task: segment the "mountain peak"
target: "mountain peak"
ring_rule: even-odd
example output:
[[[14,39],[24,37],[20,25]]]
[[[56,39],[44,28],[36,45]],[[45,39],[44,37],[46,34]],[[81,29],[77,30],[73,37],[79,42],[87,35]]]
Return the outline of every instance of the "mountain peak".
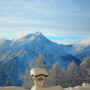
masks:
[[[41,35],[43,33],[39,32],[35,32],[36,35]]]
[[[41,32],[34,32],[36,33],[28,34],[22,38],[31,38],[33,35],[34,37],[37,36],[42,35]]]
[[[39,37],[46,37],[40,32],[34,32],[36,33],[29,34],[23,37],[22,39],[32,39],[30,40],[35,39]]]
[[[34,33],[28,34],[18,39],[15,40],[19,42],[23,42],[32,41],[37,39],[41,40],[39,39],[44,40],[47,38],[40,32],[36,32]]]

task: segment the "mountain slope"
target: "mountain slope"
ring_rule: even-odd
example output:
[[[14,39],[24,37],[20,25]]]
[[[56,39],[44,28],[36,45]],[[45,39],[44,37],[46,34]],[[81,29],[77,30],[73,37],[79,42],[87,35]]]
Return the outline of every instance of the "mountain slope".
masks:
[[[39,54],[41,54],[45,57],[44,59],[44,63],[51,67],[53,63],[57,62],[56,61],[60,63],[60,65],[64,68],[66,68],[69,63],[74,60],[78,65],[80,64],[80,60],[73,56],[67,53],[67,49],[68,51],[71,47],[72,49],[72,45],[60,45],[53,42],[49,40],[44,36],[40,33],[36,33],[34,34],[30,34],[23,37],[19,39],[12,40],[7,46],[6,48],[6,46],[1,49],[0,50],[0,82],[3,82],[0,84],[1,86],[6,85],[8,84],[5,84],[9,81],[12,81],[12,85],[16,85],[18,86],[22,84],[22,80],[21,77],[25,72],[26,71],[31,68],[30,67],[29,64],[31,60],[35,59]]]
[[[90,39],[85,39],[87,40],[82,40],[80,43],[75,46],[74,51],[72,51],[70,52],[74,54],[72,55],[76,57],[81,61],[83,61],[84,58],[89,57],[90,57]]]

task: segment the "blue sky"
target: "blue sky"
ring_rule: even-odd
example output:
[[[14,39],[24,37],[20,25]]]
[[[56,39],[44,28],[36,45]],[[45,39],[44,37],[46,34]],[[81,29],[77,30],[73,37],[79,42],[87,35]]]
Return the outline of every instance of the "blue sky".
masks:
[[[41,32],[48,38],[57,42],[64,43],[72,43],[82,39],[87,38],[90,36],[90,0],[0,0],[0,37],[10,38],[11,39],[21,35],[22,36],[23,34],[27,34],[39,31],[40,32]]]

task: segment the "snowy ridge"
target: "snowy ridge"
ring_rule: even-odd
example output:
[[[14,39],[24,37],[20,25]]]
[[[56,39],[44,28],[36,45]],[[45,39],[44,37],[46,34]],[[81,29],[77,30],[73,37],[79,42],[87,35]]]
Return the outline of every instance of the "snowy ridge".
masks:
[[[77,57],[80,61],[84,61],[82,60],[86,57],[90,57],[90,39],[89,38],[85,40],[83,40],[78,44],[73,46],[75,47],[72,49],[71,49],[70,53],[74,55],[73,56]]]
[[[47,39],[42,33],[38,32],[37,33],[29,34],[21,38],[8,41],[9,42],[5,41],[5,42],[1,44],[3,45],[0,49],[0,74],[1,72],[0,77],[0,82],[4,82],[3,84],[1,83],[0,85],[5,85],[5,83],[8,77],[9,78],[13,80],[13,85],[21,86],[19,85],[21,85],[20,76],[25,73],[25,71],[29,69],[30,67],[29,62],[30,64],[31,60],[35,59],[39,54],[42,54],[44,57],[44,63],[50,67],[57,61],[58,62],[59,62],[61,67],[66,68],[69,63],[73,61],[78,65],[81,63],[81,58],[82,60],[85,56],[82,59],[81,57],[79,58],[77,53],[73,54],[73,51],[75,51],[74,46],[72,45],[64,45],[55,43]],[[88,49],[86,49],[85,53],[86,53]],[[72,49],[72,52],[69,51],[71,51]],[[90,52],[89,50],[88,53]]]

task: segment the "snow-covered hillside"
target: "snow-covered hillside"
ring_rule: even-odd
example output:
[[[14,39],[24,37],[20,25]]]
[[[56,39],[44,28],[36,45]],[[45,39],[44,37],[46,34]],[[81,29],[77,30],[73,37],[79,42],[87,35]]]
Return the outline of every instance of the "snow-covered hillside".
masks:
[[[90,39],[89,38],[85,40],[82,40],[81,42],[76,45],[73,46],[75,47],[71,49],[70,53],[74,56],[76,57],[81,61],[86,57],[90,57]]]
[[[79,65],[81,61],[80,62],[79,57],[77,60],[76,54],[72,54],[73,52],[71,54],[70,50],[73,49],[73,45],[64,45],[55,43],[47,39],[43,34],[38,32],[39,33],[36,33],[30,34],[18,39],[10,40],[5,40],[0,46],[0,83],[1,81],[0,85],[6,85],[6,83],[10,80],[12,80],[12,85],[16,85],[19,86],[22,84],[21,77],[24,73],[24,72],[30,68],[30,64],[29,66],[30,61],[34,59],[40,54],[42,54],[44,57],[44,64],[47,64],[49,67],[53,65],[52,64],[56,62],[56,61],[60,63],[61,67],[66,68],[68,64],[72,61],[77,62],[75,63]],[[87,50],[88,52],[88,49]]]

